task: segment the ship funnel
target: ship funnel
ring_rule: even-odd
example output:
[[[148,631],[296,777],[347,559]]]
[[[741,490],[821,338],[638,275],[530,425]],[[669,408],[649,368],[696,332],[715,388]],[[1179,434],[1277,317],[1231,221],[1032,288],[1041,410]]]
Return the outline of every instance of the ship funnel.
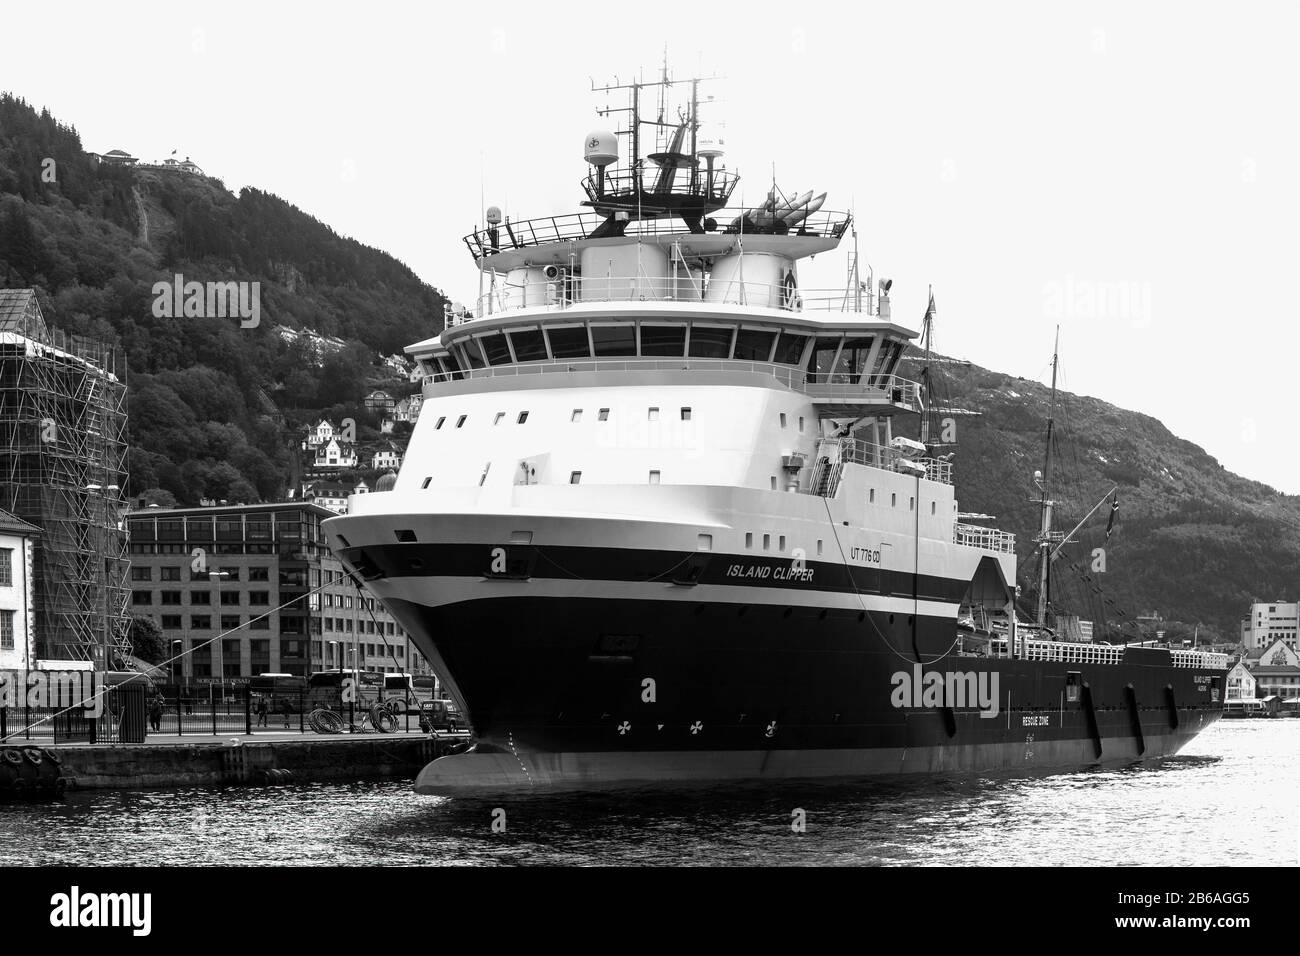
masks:
[[[584,154],[586,162],[599,168],[603,168],[617,161],[618,157],[618,142],[614,133],[603,130],[597,130],[589,133],[586,138]]]

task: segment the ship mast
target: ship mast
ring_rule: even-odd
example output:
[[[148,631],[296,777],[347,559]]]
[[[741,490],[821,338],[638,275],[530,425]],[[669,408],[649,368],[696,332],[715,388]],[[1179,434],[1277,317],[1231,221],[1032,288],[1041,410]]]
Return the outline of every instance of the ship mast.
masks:
[[[1035,538],[1039,551],[1039,583],[1036,620],[1041,629],[1045,624],[1047,606],[1052,546],[1064,537],[1061,533],[1052,531],[1053,509],[1056,502],[1049,497],[1048,487],[1050,479],[1051,454],[1056,400],[1059,341],[1059,324],[1056,329],[1052,366],[1051,393],[1047,424],[1044,463],[1042,471],[1035,475],[1035,483],[1040,491],[1041,521],[1040,533]]]

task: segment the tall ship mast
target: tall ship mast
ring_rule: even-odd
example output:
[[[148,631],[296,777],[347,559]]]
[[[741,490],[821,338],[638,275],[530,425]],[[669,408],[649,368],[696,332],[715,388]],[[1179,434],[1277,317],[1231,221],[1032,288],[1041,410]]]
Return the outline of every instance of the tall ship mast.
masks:
[[[415,784],[421,794],[524,788],[1083,766],[1173,753],[1219,716],[1227,660],[1223,655],[1031,639],[1015,626],[1015,536],[959,520],[951,459],[902,434],[904,422],[927,411],[925,389],[898,374],[899,359],[918,333],[893,319],[890,281],[860,276],[852,214],[830,210],[825,192],[759,188],[756,201],[736,203],[740,178],[725,165],[724,143],[705,79],[675,80],[665,71],[656,81],[613,84],[599,92],[627,96],[627,107],[599,111],[622,124],[586,136],[583,212],[512,221],[494,207],[464,240],[479,272],[480,295],[472,307],[450,307],[441,334],[408,347],[422,374],[424,404],[394,488],[351,498],[349,513],[323,524],[332,548],[410,633],[470,718],[473,743],[426,766]],[[814,289],[800,283],[800,265],[853,239],[844,288]],[[1007,624],[982,640],[961,638],[957,618],[970,609]]]

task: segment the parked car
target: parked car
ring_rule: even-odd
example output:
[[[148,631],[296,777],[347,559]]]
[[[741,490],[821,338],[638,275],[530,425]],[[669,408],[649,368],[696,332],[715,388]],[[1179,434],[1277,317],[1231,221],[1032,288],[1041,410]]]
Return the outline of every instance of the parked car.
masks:
[[[461,730],[469,730],[469,723],[454,701],[442,699],[435,699],[420,703],[420,729],[426,733],[436,730],[443,730],[454,733]]]

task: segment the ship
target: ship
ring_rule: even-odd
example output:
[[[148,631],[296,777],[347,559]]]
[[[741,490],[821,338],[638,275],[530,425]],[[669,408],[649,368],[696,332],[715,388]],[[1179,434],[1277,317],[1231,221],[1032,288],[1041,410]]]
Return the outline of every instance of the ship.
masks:
[[[808,779],[839,780],[894,774],[1078,768],[1171,756],[1220,716],[1227,657],[1194,651],[1068,640],[1018,622],[1015,535],[963,518],[954,489],[952,456],[910,435],[927,410],[926,384],[900,375],[901,361],[920,333],[894,319],[891,281],[860,265],[854,214],[832,211],[824,192],[761,186],[749,204],[725,161],[724,136],[708,79],[663,74],[599,88],[628,104],[596,111],[609,124],[585,137],[582,208],[572,214],[513,220],[492,206],[464,241],[478,270],[478,300],[448,306],[440,334],[407,347],[422,383],[423,406],[394,484],[350,500],[347,513],[322,525],[333,551],[408,632],[469,718],[474,736],[424,768],[414,784],[420,794]],[[812,256],[845,254],[843,287],[805,288],[799,273]],[[979,638],[957,624],[973,618],[1003,622]]]

